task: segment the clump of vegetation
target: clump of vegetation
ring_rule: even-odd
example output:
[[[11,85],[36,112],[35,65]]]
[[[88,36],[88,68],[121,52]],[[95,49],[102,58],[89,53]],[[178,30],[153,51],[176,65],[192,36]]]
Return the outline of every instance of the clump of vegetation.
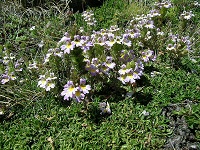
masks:
[[[183,11],[177,1],[167,1],[147,3],[137,2],[128,4],[123,1],[108,0],[99,8],[89,8],[81,13],[74,13],[60,5],[55,5],[43,8],[38,7],[26,9],[16,3],[8,4],[2,1],[2,17],[0,55],[1,62],[0,67],[1,80],[0,108],[2,123],[2,129],[1,133],[3,138],[0,142],[0,147],[4,149],[14,148],[19,149],[26,147],[35,148],[70,149],[106,148],[119,149],[131,149],[135,147],[139,149],[156,149],[163,148],[167,138],[172,132],[166,116],[162,114],[164,107],[171,103],[180,103],[188,99],[195,102],[199,101],[199,80],[198,76],[200,71],[198,54],[199,42],[198,32],[199,28],[198,15],[199,2],[184,3],[186,7]],[[199,127],[197,122],[191,124],[192,120],[198,118],[191,112],[191,117],[186,117],[195,137],[195,142],[199,142]],[[20,130],[15,141],[13,136],[15,127]],[[198,114],[196,105],[192,109]],[[22,125],[26,127],[26,131],[20,129]],[[96,139],[99,134],[100,140]],[[9,128],[8,134],[5,132]],[[144,6],[142,10],[140,6]],[[183,112],[182,116],[186,116]]]

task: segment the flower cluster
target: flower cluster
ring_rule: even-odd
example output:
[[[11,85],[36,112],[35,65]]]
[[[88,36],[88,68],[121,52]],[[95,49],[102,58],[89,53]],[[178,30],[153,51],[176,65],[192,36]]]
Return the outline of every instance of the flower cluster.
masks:
[[[198,1],[195,1],[194,0],[193,5],[199,7],[200,6],[200,2],[199,4]]]
[[[72,53],[70,52],[79,48],[83,50],[82,56],[84,57],[84,62],[86,63],[85,68],[90,74],[91,76],[102,75],[110,75],[110,71],[118,73],[119,77],[116,77],[125,84],[134,83],[142,76],[144,67],[143,62],[145,63],[149,61],[154,61],[156,57],[155,56],[153,50],[147,50],[140,52],[140,57],[136,58],[133,50],[122,50],[121,54],[115,54],[113,54],[112,49],[116,44],[121,45],[129,49],[134,46],[138,41],[138,45],[143,45],[143,43],[139,42],[139,38],[145,38],[145,40],[151,39],[151,32],[157,31],[157,35],[163,35],[163,33],[160,29],[155,27],[154,22],[152,18],[160,15],[158,10],[153,10],[148,14],[134,17],[130,22],[128,28],[123,32],[118,32],[120,29],[116,26],[111,26],[110,29],[102,29],[98,31],[94,31],[90,36],[85,36],[81,31],[82,35],[74,35],[72,38],[67,31],[58,43],[59,48],[63,55]],[[84,96],[80,92],[80,88],[78,88],[73,85],[73,81],[69,81],[69,83],[65,85],[65,89],[62,93],[63,97],[65,95],[64,99],[75,98],[78,92],[81,100]],[[92,57],[91,53],[97,47],[99,51],[95,51],[95,55],[98,57]],[[89,16],[91,17],[88,12],[83,12],[83,16],[86,18]],[[49,58],[53,53],[48,53],[45,60],[49,60]],[[142,29],[146,30],[145,37],[142,37]],[[115,66],[117,66],[121,68],[119,70],[115,70]],[[90,22],[92,19],[85,19]],[[104,55],[99,56],[99,52]],[[116,55],[118,56],[120,55],[120,58],[115,57]],[[111,54],[107,56],[105,54]],[[119,60],[119,62],[113,62]],[[112,59],[114,58],[117,60]]]
[[[98,74],[103,74],[101,73],[108,75],[109,75],[109,72],[112,68],[113,70],[116,64],[113,62],[113,58],[111,56],[107,56],[106,59],[106,61],[101,63],[99,62],[98,58],[92,58],[91,62],[89,59],[85,59],[86,64],[85,69],[90,72],[92,76],[96,76]]]
[[[184,11],[181,15],[180,18],[182,19],[189,20],[195,15],[191,12],[193,11],[186,12],[188,11]]]
[[[133,28],[135,33],[139,33],[139,35],[138,34],[135,34],[139,36],[137,36],[135,37],[139,37],[140,33],[140,30],[144,28],[149,29],[154,29],[155,27],[154,22],[152,18],[157,16],[160,14],[157,12],[155,12],[159,14],[157,15],[155,15],[154,12],[151,11],[149,14],[145,15],[140,15],[142,16],[137,15],[136,17],[133,17],[129,24],[130,27]]]
[[[93,31],[93,34],[91,35],[92,41],[95,45],[99,45],[104,47],[106,49],[111,49],[114,44],[116,43],[121,44],[121,37],[119,36],[115,36],[115,33],[114,32],[118,30],[117,26],[114,30],[114,26],[113,28],[109,30],[110,29],[102,29],[99,31]]]
[[[127,63],[127,65],[123,64],[120,68],[121,68],[118,72],[120,75],[121,76],[117,78],[124,84],[134,84],[138,78],[139,80],[140,78],[143,74],[144,67],[142,62],[138,59],[138,61],[137,62],[133,61]]]
[[[132,50],[128,51],[126,50],[122,50],[121,52],[121,56],[119,60],[122,62],[122,66],[121,64],[119,71],[118,72],[120,76],[118,78],[123,84],[127,84],[128,83],[132,84],[136,82],[137,79],[140,79],[140,76],[142,76],[144,67],[142,62],[139,58],[138,60],[134,54],[134,51]]]
[[[85,69],[90,72],[92,76],[97,76],[95,75],[99,74],[99,66],[100,66],[98,62],[98,58],[92,58],[91,62],[89,59],[85,59],[86,64]]]
[[[110,115],[111,113],[111,111],[110,106],[108,102],[102,102],[100,103],[99,104],[99,108],[101,112],[99,113],[102,115],[106,115],[106,114]]]
[[[182,55],[184,55],[186,52],[186,54],[191,51],[191,46],[192,44],[189,38],[189,36],[183,37],[181,37],[181,36],[177,34],[178,35],[173,35],[171,32],[169,35],[169,42],[166,48],[166,49],[172,53],[173,53],[179,56]]]
[[[81,102],[85,98],[86,94],[88,94],[91,89],[91,86],[90,85],[86,85],[86,80],[81,78],[80,81],[80,82],[79,86],[74,87],[76,86],[73,83],[73,81],[68,81],[66,85],[65,85],[63,90],[61,94],[61,96],[64,96],[64,100],[70,100],[70,98],[75,99],[76,99],[77,102]]]
[[[154,5],[160,8],[171,8],[172,6],[171,2],[169,1],[163,1],[161,2],[155,2],[155,4]]]
[[[101,65],[101,72],[108,75],[110,70],[113,69],[114,69],[115,65],[117,65],[113,62],[113,58],[111,56],[107,56],[106,61],[107,62],[103,62]]]
[[[1,75],[1,83],[4,84],[12,80],[16,80],[17,78],[14,74],[14,72],[9,73],[8,71],[5,71],[5,73]]]
[[[87,23],[87,25],[92,26],[94,26],[96,23],[97,22],[94,17],[94,13],[91,11],[84,11],[82,14],[82,15],[84,19]]]
[[[51,56],[53,55],[54,56],[63,57],[63,52],[58,48],[53,48],[55,49],[51,48],[53,49],[49,49],[44,59],[44,63],[45,65],[48,61],[49,62]]]
[[[121,76],[117,78],[124,84],[130,83],[131,84],[135,83],[137,79],[141,79],[140,78],[143,74],[144,67],[143,62],[145,62],[145,63],[149,61],[155,61],[156,57],[156,56],[152,50],[149,50],[143,51],[141,57],[137,59],[135,55],[133,50],[128,51],[126,50],[122,50],[121,52],[121,56],[119,60],[123,63],[120,68],[118,72],[120,75]]]
[[[156,34],[159,36],[163,36],[164,34],[161,30],[161,29],[156,27],[156,18],[159,16],[161,16],[160,10],[158,9],[152,9],[148,14],[144,15],[137,15],[131,19],[127,27],[130,29],[126,29],[126,33],[128,34],[131,39],[131,41],[136,40],[134,39],[140,38],[138,39],[144,38],[145,41],[147,41],[151,40],[153,35],[155,34],[155,30],[157,32]],[[143,45],[142,40],[140,40],[139,42],[138,40],[138,45]]]
[[[75,42],[71,40],[71,39],[68,34],[69,33],[65,33],[65,36],[58,42],[63,44],[60,46],[61,51],[63,51],[65,55],[66,53],[69,54],[71,53],[69,52],[75,48]]]
[[[24,62],[23,58],[21,58],[17,59],[14,63],[14,68],[16,72],[21,72],[23,70],[23,66]]]
[[[142,58],[141,59],[145,62],[147,62],[151,60],[151,61],[155,61],[156,57],[157,56],[153,54],[155,53],[151,50],[146,50],[148,51],[143,51],[142,54]]]
[[[34,63],[29,63],[29,66],[27,68],[30,70],[34,69],[38,69],[37,62],[35,61],[32,62]]]
[[[78,47],[82,49],[85,53],[88,50],[90,50],[90,47],[93,47],[93,42],[91,40],[90,36],[86,36],[74,35],[74,36],[72,39],[67,32],[65,34],[58,43],[59,46],[61,51],[58,50],[61,56],[64,52],[64,54],[70,54],[71,51],[75,49],[74,48]]]
[[[10,81],[18,79],[17,78],[16,73],[19,72],[21,72],[23,69],[24,60],[21,58],[17,59],[15,55],[13,53],[9,53],[5,48],[2,52],[2,58],[0,60],[1,64],[0,67],[4,68],[4,72],[1,74],[0,79],[2,84],[4,84]]]
[[[51,89],[55,87],[55,83],[54,80],[58,78],[54,76],[54,73],[50,73],[47,75],[40,75],[39,77],[38,86],[45,89],[46,91],[50,91]]]
[[[112,77],[121,81],[125,85],[135,85],[136,81],[144,74],[144,65],[150,61],[155,61],[156,55],[149,43],[161,37],[163,40],[165,37],[164,32],[160,31],[162,29],[157,27],[161,21],[162,17],[166,15],[167,9],[173,7],[170,1],[155,2],[154,8],[145,15],[136,15],[129,21],[125,29],[121,29],[116,25],[106,29],[101,29],[97,31],[89,31],[93,34],[87,34],[81,26],[80,31],[75,33],[81,33],[79,34],[71,35],[67,31],[57,44],[56,48],[49,49],[45,57],[44,62],[45,65],[50,65],[50,57],[60,57],[59,59],[65,64],[70,65],[70,68],[65,76],[68,81],[61,94],[64,98],[66,100],[74,99],[79,102],[84,100],[85,97],[91,89],[91,85],[86,85],[86,79],[93,78],[95,75],[94,81],[106,78],[112,79]],[[191,48],[191,43],[188,37],[182,37],[170,34],[167,42],[167,50],[176,52],[182,50],[184,47],[188,52]],[[54,78],[48,77],[41,75],[37,86],[44,88],[48,91],[56,85],[52,82]],[[82,15],[88,26],[92,26],[96,24],[96,20],[94,19],[94,15],[92,11],[84,11]],[[85,79],[80,79],[80,84],[74,84],[74,78],[78,75],[82,75],[83,72]],[[30,68],[37,68],[37,63],[30,64]],[[93,28],[88,28],[89,30]]]

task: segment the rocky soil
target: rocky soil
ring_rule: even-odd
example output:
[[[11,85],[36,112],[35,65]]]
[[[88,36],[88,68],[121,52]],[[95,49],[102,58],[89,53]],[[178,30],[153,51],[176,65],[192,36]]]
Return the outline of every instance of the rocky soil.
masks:
[[[189,127],[184,116],[183,115],[179,115],[172,113],[175,111],[177,112],[184,108],[188,108],[191,109],[191,105],[194,103],[191,101],[187,100],[182,103],[176,104],[171,104],[164,108],[162,112],[162,114],[170,120],[170,121],[169,125],[171,129],[172,127],[173,133],[167,140],[163,148],[163,150],[200,150],[200,143],[195,138],[195,134],[193,130],[189,128]]]

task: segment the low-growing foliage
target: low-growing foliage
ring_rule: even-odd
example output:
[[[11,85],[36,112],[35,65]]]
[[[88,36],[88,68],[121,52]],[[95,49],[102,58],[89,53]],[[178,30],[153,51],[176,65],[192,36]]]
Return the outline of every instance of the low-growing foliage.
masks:
[[[147,2],[133,2],[129,4],[123,0],[107,0],[100,8],[89,8],[81,13],[72,13],[68,6],[48,4],[43,8],[39,7],[26,9],[17,3],[3,2],[1,6],[0,57],[0,82],[0,107],[1,131],[0,148],[5,149],[102,149],[162,149],[167,139],[173,132],[165,115],[161,115],[164,107],[172,103],[180,103],[188,99],[195,103],[190,108],[174,114],[185,116],[191,130],[196,136],[195,142],[199,142],[199,93],[200,81],[198,77],[200,69],[199,62],[199,20],[199,3],[192,1],[168,1],[145,3]]]

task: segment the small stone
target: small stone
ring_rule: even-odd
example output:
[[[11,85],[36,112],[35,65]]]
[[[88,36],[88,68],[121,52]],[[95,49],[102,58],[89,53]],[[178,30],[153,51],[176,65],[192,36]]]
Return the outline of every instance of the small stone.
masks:
[[[127,98],[131,98],[133,96],[134,92],[127,92],[126,95]]]

